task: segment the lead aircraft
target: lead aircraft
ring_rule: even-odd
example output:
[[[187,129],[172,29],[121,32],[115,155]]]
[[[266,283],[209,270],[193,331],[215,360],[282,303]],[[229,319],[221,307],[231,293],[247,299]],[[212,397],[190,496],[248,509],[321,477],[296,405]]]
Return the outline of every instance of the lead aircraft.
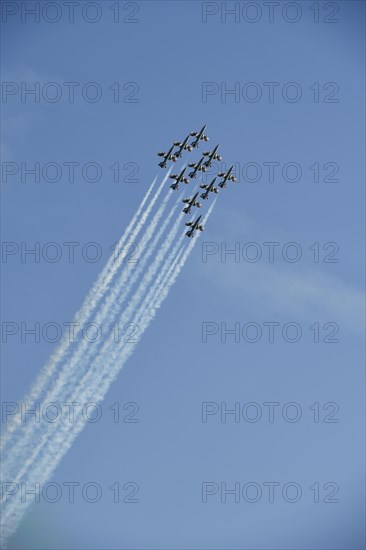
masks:
[[[200,131],[196,132],[191,132],[190,136],[195,136],[196,138],[191,144],[191,145],[193,148],[197,148],[199,144],[200,141],[203,140],[207,142],[209,140],[208,136],[204,134],[204,133],[206,126],[205,124]]]

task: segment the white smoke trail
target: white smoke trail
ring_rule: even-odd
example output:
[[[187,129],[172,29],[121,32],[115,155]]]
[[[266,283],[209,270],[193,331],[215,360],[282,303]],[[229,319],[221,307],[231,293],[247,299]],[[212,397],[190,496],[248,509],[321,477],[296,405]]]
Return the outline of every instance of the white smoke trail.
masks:
[[[124,323],[129,322],[134,311],[141,300],[146,289],[155,276],[163,261],[166,253],[169,249],[179,228],[180,219],[179,216],[174,226],[160,253],[150,267],[141,284],[128,306],[124,312],[122,318]],[[84,387],[89,388],[89,394],[95,401],[95,391],[88,384],[89,379],[94,377],[95,383],[95,387],[100,389],[99,382],[96,378],[97,374],[95,372],[103,372],[97,360],[97,365],[87,373],[78,385],[78,377],[75,376],[74,379],[70,385],[74,391],[73,395],[65,397],[65,388],[61,387],[61,393],[69,402],[73,402],[76,398],[81,400],[79,387]],[[104,356],[108,354],[108,363],[112,364],[111,368],[107,365],[108,372],[113,372],[113,362],[116,360],[118,349],[116,345],[114,354],[111,349],[113,337],[111,336],[104,345],[102,349],[99,353],[99,357],[105,362]],[[155,282],[144,301],[142,307],[143,312],[151,301],[151,299],[158,291],[160,282],[166,271],[162,269]],[[197,233],[187,248],[187,251],[177,273],[173,274],[173,280],[169,285],[169,289],[174,282],[186,260],[197,238]],[[171,261],[184,238],[183,233],[169,257],[167,263],[166,270],[168,269]],[[120,311],[124,301],[123,295],[114,307],[115,313]],[[155,240],[157,243],[165,227],[162,227]],[[88,395],[82,395],[83,402],[89,402]],[[51,402],[56,399],[58,395],[52,395],[48,397]],[[205,219],[207,219],[215,203],[213,203]],[[41,451],[45,443],[40,445],[39,451]],[[139,323],[141,315],[138,316],[138,323]],[[150,226],[147,231],[153,230]],[[29,461],[30,467],[33,461]],[[171,216],[167,218],[168,223]],[[77,375],[81,376],[79,370]],[[155,249],[153,245],[151,251]],[[141,265],[141,270],[145,266]]]
[[[160,229],[150,245],[149,244],[153,237],[170,199],[170,195],[167,195],[151,221],[140,243],[140,246],[144,253],[137,266],[133,264],[128,264],[121,274],[112,288],[104,302],[99,309],[93,321],[98,326],[103,325],[107,318],[110,322],[118,310],[124,303],[128,297],[133,286],[143,271],[151,255],[154,251],[162,234],[169,223],[177,207],[173,207],[171,211],[161,226]],[[74,386],[83,369],[87,368],[88,363],[98,351],[98,346],[93,346],[84,338],[80,343],[75,353],[64,367],[62,374],[55,383],[52,391],[47,394],[47,401],[56,400],[61,390],[62,397],[69,397],[66,392],[67,388],[74,393]]]
[[[199,236],[198,231],[186,248],[178,252],[178,256],[174,257],[185,235],[181,236],[169,257],[166,267],[158,277],[138,309],[136,309],[149,283],[153,279],[164,260],[179,228],[181,218],[178,217],[177,221],[159,254],[149,269],[129,305],[122,315],[123,324],[132,318],[141,321],[140,332],[140,339],[164,301],[188,258]],[[81,395],[77,392],[71,399],[77,398],[83,402],[89,402],[92,398],[95,402],[103,400],[110,386],[125,363],[134,350],[138,342],[134,343],[126,348],[123,342],[112,351],[111,342],[106,342],[105,349],[102,349],[93,369],[94,388],[87,382],[91,374],[90,370],[80,385],[85,387],[85,392]],[[79,426],[75,426],[75,433],[67,444],[67,448],[62,451],[62,456],[71,445],[72,441],[83,427],[83,420],[79,414]],[[206,223],[215,205],[216,199],[211,205],[202,223]],[[164,287],[160,280],[164,280]],[[55,460],[59,460],[56,453]],[[61,433],[60,439],[64,441]],[[148,314],[144,317],[147,310]]]
[[[108,290],[113,277],[120,267],[124,258],[122,254],[118,254],[116,261],[115,255],[111,255],[107,267],[107,274],[103,272],[98,278],[82,307],[76,315],[74,320],[79,324],[74,334],[74,338],[79,335],[86,321],[88,320],[98,304]],[[129,225],[119,242],[117,250],[120,250],[126,243],[128,238],[132,242],[136,240],[138,236],[145,224],[155,204],[158,199],[170,173],[170,168],[148,206],[140,217],[138,217],[143,209],[139,207],[138,211]],[[63,358],[64,350],[59,346],[55,353],[55,359],[51,367],[53,370],[59,361]],[[145,205],[156,181],[154,180],[142,202],[143,206]],[[34,394],[38,389],[36,384],[33,389]],[[67,336],[66,341],[68,348]]]
[[[181,248],[177,255],[164,274],[160,283],[159,281],[156,289],[151,289],[151,295],[150,306],[148,298],[145,303],[140,309],[140,318],[137,314],[138,323],[141,323],[142,329],[142,333],[146,330],[154,318],[158,310],[169,293],[193,249],[200,233],[197,232],[192,239],[186,248],[185,247]],[[210,207],[203,221],[204,225],[206,223],[215,205],[217,199],[215,198]],[[133,350],[128,350],[130,353],[124,358],[125,362]],[[181,243],[178,241],[177,246]]]
[[[186,248],[182,247],[178,250],[178,242],[174,248],[177,252],[176,256],[171,253],[165,267],[155,280],[154,288],[147,292],[146,297],[143,301],[143,296],[168,252],[179,227],[179,217],[176,223],[152,265],[144,277],[122,318],[124,319],[133,314],[141,323],[141,336],[148,327],[169,292],[191,252],[197,239],[197,233]],[[123,345],[117,348],[110,358],[110,343],[103,346],[95,363],[88,373],[83,378],[74,397],[80,402],[89,401],[89,396],[102,400],[111,384],[124,364],[135,348],[137,343],[127,349]],[[56,433],[54,438],[50,441],[40,461],[37,461],[35,470],[31,472],[31,480],[41,482],[49,477],[84,425],[83,419],[79,416],[74,425],[62,428],[62,433]],[[28,504],[15,502],[15,506],[7,507],[3,530],[3,536],[8,537],[16,528],[23,515]],[[208,219],[214,205],[213,203],[206,216],[204,222]],[[89,382],[88,377],[90,371],[94,373]],[[12,520],[7,523],[7,519]]]
[[[134,266],[131,264],[124,270],[102,306],[98,311],[94,321],[98,326],[103,324],[111,314],[116,314],[116,302],[121,307],[128,296],[132,287],[142,272],[149,258],[154,251],[159,240],[170,221],[177,207],[178,203],[174,206],[162,225],[149,247],[148,245],[157,227],[169,201],[172,195],[168,194],[154,216],[143,237],[140,244],[142,249],[147,250],[131,278],[129,276]],[[71,392],[75,393],[75,389],[82,374],[98,351],[97,346],[83,339],[70,359],[57,374],[58,374],[46,396],[43,398],[42,405],[48,402],[53,402],[63,399],[64,402],[68,401],[68,394]],[[9,475],[13,475],[19,461],[23,464],[31,465],[33,461],[27,460],[29,442],[35,439],[37,432],[42,431],[44,427],[41,423],[36,423],[27,429],[23,428],[23,436],[13,443],[12,448],[2,466]],[[136,236],[139,228],[132,233]],[[163,188],[161,184],[157,193]],[[39,444],[40,449],[44,446]],[[127,287],[123,285],[127,282]]]
[[[112,365],[118,356],[118,349],[125,344],[124,342],[116,343],[114,339],[114,334],[111,334],[102,347],[97,356],[91,363],[89,369],[81,379],[74,381],[72,394],[66,397],[65,401],[85,403],[96,401],[95,394],[100,392],[101,387],[105,388],[105,393],[113,380],[109,375],[113,372],[117,374],[122,365]],[[76,416],[72,427],[68,424],[46,426],[49,430],[47,436],[50,442],[44,441],[39,447],[39,455],[35,467],[31,472],[32,480],[40,481],[49,477],[59,461],[71,445],[73,440],[85,425],[85,422],[81,415]],[[127,307],[123,312],[119,322],[125,324],[132,319],[136,308],[143,298],[149,286],[154,279],[181,225],[181,216],[179,215],[160,251],[144,276]],[[119,312],[124,301],[122,297],[115,305],[115,311]],[[49,466],[51,472],[46,472]],[[64,440],[67,439],[67,446]],[[28,465],[33,466],[33,462]],[[17,477],[16,481],[20,481]]]
[[[81,307],[74,317],[74,321],[76,328],[73,336],[77,336],[79,332],[88,320],[91,314],[108,289],[110,283],[121,264],[121,260],[117,263],[112,255],[86,297]],[[56,370],[60,362],[66,355],[71,344],[69,336],[66,332],[62,338],[57,348],[39,374],[30,392],[24,399],[24,403],[33,403],[37,401],[46,387],[52,375]],[[155,185],[156,177],[146,193],[131,221],[124,232],[118,243],[117,249],[118,251],[124,247],[130,238],[131,230],[137,225],[138,230],[132,238],[136,238],[148,216],[141,217],[141,213]],[[8,423],[6,432],[0,443],[0,449],[3,450],[9,442],[14,431],[21,421],[21,415],[14,415]],[[150,203],[148,212],[150,212],[158,198],[165,182],[169,175],[169,170],[157,192]]]
[[[134,314],[134,318],[140,320],[140,338],[155,317],[157,311],[161,306],[175,282],[179,274],[193,249],[199,235],[198,231],[188,245],[183,251],[179,251],[176,257],[171,263],[167,262],[167,267],[161,278],[157,280],[156,288],[151,288],[138,310]],[[105,371],[105,375],[101,381],[99,381],[93,394],[93,398],[97,401],[103,400],[108,389],[122,367],[133,352],[138,342],[132,344],[133,346],[117,348],[115,353],[112,355]],[[216,203],[216,198],[211,205],[202,223],[206,223]],[[175,248],[178,249],[184,236],[182,235]],[[162,262],[167,251],[161,251]],[[161,280],[165,280],[165,286],[161,285]]]
[[[60,374],[56,382],[44,399],[43,403],[56,402],[61,399],[69,402],[69,393],[73,392],[74,394],[82,376],[88,365],[98,353],[98,346],[90,346],[85,340],[77,349]],[[111,293],[108,300],[98,312],[95,322],[103,323],[107,317],[114,316],[119,313],[122,306],[130,292],[133,285],[143,271],[149,258],[154,251],[159,241],[175,212],[178,204],[176,203],[160,228],[135,271],[121,294],[121,287],[126,278],[122,275],[115,288],[111,289]],[[27,460],[29,441],[34,442],[37,432],[41,432],[44,426],[40,424],[34,424],[33,429],[29,428],[25,436],[21,439],[16,448],[12,448],[4,464],[4,469],[11,474],[11,469],[16,469],[18,462],[22,462],[22,475],[33,462],[34,458]],[[153,220],[146,230],[146,237],[141,241],[147,243],[151,235],[152,236],[170,198],[168,194]],[[39,453],[46,441],[38,445]],[[20,475],[16,475],[17,482]]]
[[[105,341],[96,358],[94,363],[92,364],[80,383],[80,388],[85,388],[85,393],[80,394],[80,390],[78,387],[69,399],[83,398],[83,402],[88,402],[92,399],[94,394],[97,390],[101,379],[106,375],[113,371],[111,365],[117,359],[119,347],[124,345],[125,342],[115,342],[114,334],[111,334],[109,338]],[[144,275],[139,285],[130,300],[126,309],[124,309],[119,319],[120,325],[125,325],[133,319],[137,308],[148,291],[149,286],[154,280],[172,244],[181,225],[181,215],[179,214],[172,228],[163,243],[160,250]],[[114,315],[121,312],[124,301],[122,296],[120,299],[116,298],[114,305]],[[120,370],[117,364],[117,372]],[[92,380],[94,384],[89,383]]]
[[[28,462],[22,466],[20,474],[15,479],[14,483],[28,482],[32,483],[45,481],[50,476],[60,460],[72,443],[85,424],[84,420],[80,417],[79,422],[74,425],[67,424],[62,426],[58,425],[57,433],[52,434],[56,425],[46,426],[51,431],[42,436],[37,450],[32,452]],[[21,505],[15,501],[6,503],[2,519],[2,523],[5,527],[4,537],[8,537],[15,530],[27,507],[27,502]],[[90,370],[74,389],[74,394],[70,399],[71,403],[77,398],[79,402],[85,402],[95,391],[95,386],[99,383],[96,379],[99,365],[92,365]],[[179,216],[161,250],[153,263],[154,269],[149,269],[148,275],[144,277],[142,282],[136,292],[142,297],[147,285],[152,281],[164,255],[173,241],[179,228],[181,218]],[[108,346],[105,346],[105,352],[100,352],[100,359],[105,361],[108,356]],[[133,311],[130,303],[128,316]],[[28,467],[34,466],[26,476]],[[102,365],[105,370],[108,365]],[[111,343],[112,336],[109,340],[109,346]]]

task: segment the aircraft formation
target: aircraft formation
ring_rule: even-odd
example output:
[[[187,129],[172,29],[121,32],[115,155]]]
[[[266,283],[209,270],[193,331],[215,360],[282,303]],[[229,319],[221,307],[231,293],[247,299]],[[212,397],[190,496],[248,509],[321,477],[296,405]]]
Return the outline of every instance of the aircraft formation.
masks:
[[[201,130],[192,132],[182,141],[177,141],[169,148],[167,152],[159,152],[158,156],[164,159],[158,164],[162,168],[166,168],[168,161],[176,162],[178,158],[182,158],[184,151],[191,152],[198,147],[201,141],[207,142],[209,139],[205,133],[206,125],[204,125]],[[206,172],[207,168],[211,166],[213,161],[221,161],[222,157],[218,154],[219,144],[211,151],[206,151],[202,153],[202,157],[197,163],[189,163],[188,167],[192,169],[187,175],[185,173],[187,168],[185,168],[178,174],[174,174],[169,177],[176,181],[169,187],[173,190],[179,190],[179,184],[189,184],[189,178],[194,179],[202,173]],[[207,200],[211,193],[219,193],[218,188],[224,189],[229,181],[235,182],[236,180],[232,173],[234,166],[231,166],[226,172],[222,172],[217,175],[222,179],[215,188],[216,177],[208,184],[201,184],[200,188],[205,190],[200,196],[203,200]],[[199,194],[199,190],[195,195],[182,201],[186,205],[183,209],[184,214],[190,214],[193,207],[201,208],[202,204],[197,199]],[[203,231],[205,227],[200,223],[201,215],[193,222],[186,222],[186,226],[191,228],[185,233],[189,237],[193,237],[196,231]],[[188,143],[192,136],[195,138],[191,143]]]

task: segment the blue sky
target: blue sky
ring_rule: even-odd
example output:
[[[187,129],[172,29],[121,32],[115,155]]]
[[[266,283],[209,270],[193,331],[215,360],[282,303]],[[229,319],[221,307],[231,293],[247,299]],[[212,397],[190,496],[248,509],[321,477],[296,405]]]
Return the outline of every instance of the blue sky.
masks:
[[[110,247],[117,241],[158,170],[156,153],[206,123],[211,145],[220,144],[224,162],[236,164],[238,182],[222,192],[204,233],[159,314],[107,396],[101,421],[86,427],[56,471],[54,482],[96,482],[104,489],[102,499],[94,505],[79,497],[71,504],[65,496],[55,505],[44,501],[34,506],[10,544],[10,548],[226,548],[245,549],[306,548],[359,549],[364,543],[364,373],[363,312],[364,290],[364,2],[336,2],[340,12],[331,16],[332,6],[319,2],[319,23],[315,23],[311,2],[294,3],[302,11],[296,24],[284,20],[296,16],[282,1],[271,24],[263,2],[253,3],[263,15],[250,24],[243,15],[246,3],[239,3],[238,22],[223,11],[236,3],[154,2],[120,3],[120,23],[113,23],[112,1],[98,3],[102,18],[95,24],[85,21],[77,10],[72,24],[63,6],[60,21],[34,23],[28,15],[23,23],[20,12],[9,16],[3,27],[3,81],[38,86],[51,94],[50,81],[63,91],[59,102],[35,101],[30,96],[22,103],[20,92],[9,96],[3,104],[2,160],[20,172],[3,180],[2,241],[31,245],[57,242],[63,253],[59,262],[22,260],[18,252],[3,262],[2,320],[25,325],[69,322],[110,254]],[[20,401],[55,345],[44,340],[21,343],[19,332],[3,345],[2,400]],[[261,498],[258,503],[220,501],[220,492],[202,502],[202,483],[262,484],[268,481],[301,485],[303,495],[297,503]],[[234,404],[257,403],[264,416],[259,422],[220,422],[219,413],[202,422],[202,402]],[[233,336],[221,343],[221,323],[244,326],[251,321],[264,330],[258,343],[235,342]],[[21,162],[42,167],[51,162],[63,167],[59,182],[35,181],[29,175],[21,182]],[[272,424],[265,418],[266,402],[298,403],[303,414],[298,423],[287,422],[280,414]],[[303,329],[299,342],[291,344],[279,335],[269,344],[263,322],[295,323]],[[136,482],[139,486],[139,503],[114,503],[109,485]],[[109,405],[138,403],[138,423],[114,423]],[[324,404],[337,403],[337,423],[314,422],[312,404],[318,402],[324,419]],[[338,503],[314,503],[311,484],[320,483],[322,497],[331,491],[327,483],[339,485]],[[321,340],[331,331],[327,323],[337,324],[339,343],[313,342],[313,323],[319,323]],[[96,263],[85,261],[80,252],[85,243],[97,242],[103,257]],[[103,91],[99,102],[86,102],[79,90],[92,81]],[[87,163],[96,163],[103,172],[98,182],[86,182],[80,169]],[[239,247],[240,259],[215,253],[203,261],[207,243],[216,243],[219,251]],[[110,166],[119,163],[123,179],[137,167],[136,182],[114,182]],[[302,253],[298,263],[284,259],[281,252],[294,241]],[[254,242],[263,255],[256,263],[248,261],[246,245]],[[202,342],[202,324],[216,323],[219,332]],[[64,242],[79,242],[74,263],[69,262]],[[75,181],[70,183],[64,163],[77,162]],[[69,102],[65,82],[77,82],[74,103]],[[120,82],[122,102],[113,103],[113,83]],[[286,101],[286,89],[290,95],[295,89],[302,94],[298,102]],[[268,260],[268,242],[277,242],[273,263]],[[274,182],[268,181],[268,163],[276,163]],[[294,178],[290,162],[302,171],[298,181],[285,181]],[[255,88],[263,94],[257,102],[248,101]],[[269,81],[274,83],[274,101],[268,100]],[[238,86],[239,98],[223,93]],[[205,97],[208,82],[216,93]],[[259,165],[262,174],[256,182],[253,174]],[[324,23],[325,18],[339,18],[339,23]],[[337,262],[324,261],[332,251]],[[205,12],[218,9],[203,22]],[[318,165],[320,182],[313,180]],[[313,259],[319,245],[319,262]]]

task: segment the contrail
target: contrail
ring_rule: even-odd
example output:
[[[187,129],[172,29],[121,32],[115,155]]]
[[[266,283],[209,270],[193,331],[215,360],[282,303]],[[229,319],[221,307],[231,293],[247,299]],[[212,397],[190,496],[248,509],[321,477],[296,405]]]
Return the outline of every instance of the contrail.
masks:
[[[118,357],[118,351],[119,347],[124,346],[125,342],[116,343],[112,333],[103,345],[93,363],[80,382],[79,388],[77,388],[69,399],[82,399],[82,402],[88,402],[92,397],[95,401],[94,395],[98,388],[101,379],[106,378],[110,379],[110,374],[121,369],[120,365],[112,365]],[[119,319],[119,324],[124,325],[133,319],[137,308],[162,265],[166,254],[169,250],[181,225],[182,216],[179,214],[173,226],[165,240],[160,250],[144,275],[139,285],[135,291],[128,304],[127,308],[123,310]],[[121,312],[124,301],[122,297],[115,304],[114,314]],[[84,393],[80,393],[80,388],[85,388]]]
[[[42,431],[44,427],[42,422],[30,426],[25,422],[19,426],[23,415],[17,415],[17,422],[14,422],[6,435],[5,446],[6,442],[11,442],[12,447],[3,463],[3,470],[8,472],[8,475],[13,475],[13,471],[17,466],[19,460],[26,464],[30,462],[28,450],[29,445],[35,438],[37,431]],[[79,346],[62,368],[55,362],[48,364],[49,368],[44,369],[42,375],[38,379],[43,387],[43,393],[48,385],[52,385],[46,396],[39,400],[43,402],[57,401],[58,397],[57,390],[66,382],[75,383],[74,379],[78,371],[73,372],[80,361],[80,366],[84,365],[90,354],[84,356],[81,363],[81,354],[88,344],[84,339],[78,344],[74,344]],[[160,185],[153,198],[140,220],[138,220],[136,214],[128,227],[132,227],[132,222],[138,221],[130,235],[134,240],[140,232],[160,194],[169,175],[169,171]],[[154,217],[145,236],[141,242],[143,246],[147,245],[151,236],[163,213],[169,199],[169,194]],[[84,310],[84,318],[88,318],[98,303],[94,297],[91,305],[87,298]],[[118,292],[122,291],[121,287],[128,277],[132,265],[128,265],[125,270],[118,287]],[[40,383],[31,389],[31,398],[40,396]],[[141,204],[145,203],[155,182],[153,182]],[[30,397],[26,397],[25,403],[31,404]],[[100,315],[95,321],[102,322],[103,320]],[[130,232],[126,230],[124,234],[127,239]],[[113,297],[109,296],[108,304],[110,305]],[[15,436],[14,432],[17,427],[19,433]],[[103,309],[104,313],[108,312],[108,308]],[[56,373],[56,379],[54,375],[57,367],[59,367]],[[86,308],[90,309],[85,316]],[[102,286],[104,294],[106,286]],[[93,350],[93,344],[88,350]],[[138,212],[142,210],[140,205]]]
[[[83,373],[98,353],[98,348],[83,340],[68,363],[64,367],[53,387],[44,398],[43,403],[61,400],[70,402],[69,393],[78,394],[77,388]],[[181,196],[159,229],[137,268],[121,293],[121,289],[127,277],[123,273],[109,296],[108,300],[98,312],[95,322],[102,323],[108,318],[115,317],[120,311],[134,283],[143,271],[149,258],[154,251],[158,243],[175,212]],[[26,466],[30,466],[34,459],[26,461],[29,442],[34,442],[36,435],[44,429],[42,422],[28,427],[28,431],[24,435],[16,447],[11,450],[4,464],[5,469],[10,470],[15,467],[20,460],[23,464],[22,470],[23,476],[26,471],[25,462]],[[146,245],[153,234],[170,198],[168,194],[146,231],[146,235],[142,241]],[[53,429],[58,429],[56,423],[53,427],[48,425],[46,429],[51,434]],[[39,453],[47,441],[41,441],[38,446]],[[16,475],[16,482],[21,478]],[[32,451],[32,457],[37,449]]]
[[[51,474],[77,435],[86,424],[80,417],[77,425],[57,425],[58,430],[53,439],[51,434],[45,434],[46,438],[41,440],[37,450],[32,452],[26,466],[24,464],[14,483],[24,482],[24,478],[31,483],[45,481]],[[99,362],[109,360],[109,346],[105,346],[105,353],[100,353],[100,360],[96,365],[92,365],[90,370],[78,384],[70,401],[88,402],[86,400],[95,393],[95,385],[100,383],[94,379],[99,375],[97,368]],[[22,517],[29,503],[18,504],[16,500],[6,504],[2,522],[5,526],[4,536],[8,537],[16,528]],[[181,220],[181,215],[176,221],[160,252],[153,263],[154,269],[150,268],[136,292],[142,297],[146,287],[153,278],[162,261],[164,255],[173,241],[179,228]],[[54,426],[49,424],[45,429],[53,430]],[[130,303],[128,315],[133,311]],[[27,477],[25,472],[29,466],[30,470]],[[107,390],[112,380],[110,380],[106,388]],[[110,337],[110,345],[114,337]],[[118,370],[123,366],[119,365]]]
[[[141,320],[140,337],[146,329],[167,296],[189,256],[198,238],[198,232],[187,246],[178,252],[178,256],[174,257],[185,235],[182,235],[176,244],[175,249],[170,256],[165,269],[158,276],[154,285],[153,285],[138,309],[136,309],[148,284],[156,275],[174,239],[180,224],[180,217],[177,221],[161,251],[149,269],[128,307],[123,313],[122,319],[124,323],[132,319]],[[87,402],[91,399],[98,401],[103,399],[110,385],[135,348],[138,342],[126,347],[123,341],[120,346],[114,346],[114,350],[110,350],[112,338],[110,338],[110,342],[105,344],[105,349],[101,351],[95,367],[94,388],[89,387],[86,377],[82,383],[86,388],[85,394],[77,394],[80,401]],[[204,219],[204,224],[208,220],[216,201],[214,200]],[[150,312],[146,319],[143,317],[148,307]],[[164,287],[160,282],[168,274],[168,278],[164,280]]]
[[[99,396],[103,387],[103,396],[123,365],[119,361],[114,364],[118,357],[118,348],[124,346],[125,342],[116,343],[112,333],[102,347],[97,356],[91,363],[88,370],[82,378],[74,381],[72,395],[62,396],[63,401],[86,403],[103,399]],[[39,445],[37,462],[34,469],[31,468],[34,462],[29,462],[31,482],[38,482],[46,480],[51,474],[78,434],[85,425],[85,421],[79,412],[75,417],[75,421],[71,427],[70,423],[47,425],[48,432],[47,436],[48,440],[44,441]],[[123,312],[119,322],[125,324],[133,317],[137,306],[142,300],[148,286],[152,282],[164,259],[165,255],[174,240],[181,225],[182,217],[179,215],[160,251],[146,273],[130,301],[127,308]],[[116,311],[120,311],[123,299],[116,305]],[[20,481],[17,476],[16,482]]]
[[[171,194],[168,194],[154,216],[143,237],[140,244],[142,249],[147,251],[131,278],[128,277],[133,268],[133,264],[128,265],[113,288],[102,306],[99,310],[94,320],[97,326],[102,325],[105,320],[109,316],[111,311],[115,311],[115,302],[119,295],[119,303],[121,307],[127,297],[131,288],[145,266],[165,228],[171,219],[177,207],[177,203],[161,226],[150,247],[148,245],[163,214],[170,199]],[[88,363],[97,352],[97,345],[91,345],[84,338],[78,345],[76,350],[58,374],[57,378],[53,380],[51,388],[42,400],[43,403],[56,401],[63,397],[64,402],[68,400],[68,393],[72,391],[82,373],[81,370],[87,368]],[[21,431],[25,432],[17,442],[13,442],[12,448],[3,466],[9,468],[8,463],[15,467],[19,459],[26,453],[29,442],[34,439],[37,431],[42,430],[42,423],[32,425],[32,429],[23,425]],[[153,200],[158,197],[168,176],[166,175]],[[132,233],[134,239],[144,224],[140,223]],[[148,219],[144,212],[144,220]],[[148,213],[152,211],[149,205]],[[127,282],[127,287],[123,285]]]
[[[193,249],[199,235],[200,234],[196,233],[186,248],[178,252],[178,255],[169,266],[169,261],[165,276],[167,276],[165,286],[160,285],[160,281],[158,281],[156,290],[151,289],[150,294],[143,302],[138,310],[133,314],[136,319],[141,319],[140,334],[140,340],[142,335],[148,327],[155,316],[157,311],[161,306],[168,294]],[[92,397],[98,401],[104,399],[106,393],[110,385],[116,377],[119,371],[133,352],[138,342],[137,342],[128,347],[122,345],[120,353],[118,353],[121,348],[117,348],[110,361],[106,370],[106,375],[102,381],[97,385]],[[211,205],[202,223],[206,223],[215,205],[216,199]],[[168,247],[165,251],[162,250],[160,255],[163,261],[165,253],[168,251]],[[159,293],[156,297],[155,292],[159,289]],[[144,316],[149,306],[149,313]],[[179,239],[176,248],[181,244]],[[171,273],[168,272],[171,267]]]
[[[106,319],[112,321],[117,308],[116,303],[120,308],[128,297],[132,287],[144,269],[149,258],[154,251],[159,239],[175,212],[176,206],[173,208],[150,245],[149,244],[164,213],[170,199],[168,194],[155,214],[140,243],[141,250],[144,250],[144,255],[137,266],[131,263],[125,266],[125,268],[110,291],[106,299],[99,309],[94,319],[94,323],[98,326],[103,324]],[[47,395],[47,399],[51,400],[57,396],[60,389],[65,397],[65,388],[74,389],[75,380],[80,374],[82,367],[86,368],[88,362],[97,351],[98,345],[94,346],[89,343],[85,338],[80,343],[74,355],[71,359],[64,367],[65,372],[69,373],[68,377],[62,376],[57,381],[52,392]],[[77,371],[73,370],[78,367]]]
[[[140,324],[140,338],[150,324],[169,292],[194,247],[198,234],[194,236],[188,245],[183,245],[184,234],[180,237],[174,247],[170,250],[180,226],[182,217],[180,214],[174,223],[154,260],[133,293],[127,307],[122,313],[120,319],[124,324],[130,319],[136,319]],[[99,350],[95,347],[96,358],[91,351],[87,357],[92,361],[88,369],[84,374],[87,361],[76,377],[78,381],[75,388],[68,383],[69,377],[64,378],[65,386],[60,383],[51,395],[65,397],[65,390],[72,389],[71,401],[85,402],[102,400],[116,376],[136,347],[137,341],[127,347],[124,341],[115,346],[114,335],[111,335]],[[25,478],[32,483],[45,481],[51,475],[61,459],[85,424],[79,411],[74,424],[63,422],[57,431],[51,426],[50,433],[42,434],[37,450],[30,451],[31,455],[21,469],[17,477],[19,482]],[[120,314],[123,305],[134,283],[122,272],[96,315],[96,319],[108,317],[111,313],[115,316]],[[16,500],[6,503],[2,524],[3,536],[7,537],[14,532],[30,502],[20,503]],[[162,205],[154,217],[142,239],[146,244],[150,241],[164,209]],[[152,254],[169,223],[173,212],[162,225],[159,232],[155,237],[147,254],[147,258]],[[128,291],[118,294],[122,287],[121,280],[128,281]],[[146,258],[135,277],[136,281],[146,265]],[[215,204],[213,202],[203,222],[206,222]],[[66,364],[66,372],[73,373],[69,368],[71,362]],[[80,345],[76,352],[80,358]]]
[[[155,293],[155,299],[154,299],[141,322],[143,325],[143,332],[147,328],[155,316],[157,311],[161,306],[175,282],[193,249],[199,235],[197,232],[196,234],[186,248],[182,247],[166,272],[162,278],[162,282],[158,284],[158,288],[151,293],[153,297]],[[203,221],[204,225],[206,223],[215,205],[217,198],[214,199]],[[179,246],[180,242],[179,240],[176,246]]]
[[[107,290],[110,283],[121,264],[121,260],[116,263],[114,255],[112,255],[86,297],[80,309],[75,315],[74,322],[78,328],[75,329],[74,336],[79,334],[82,327],[88,320],[90,315]],[[49,382],[50,378],[57,368],[60,362],[66,355],[71,344],[69,336],[66,332],[62,338],[57,348],[39,374],[30,392],[23,401],[27,403],[32,403],[37,401]],[[156,183],[156,177],[146,193],[131,221],[124,232],[118,243],[117,251],[121,249],[126,245],[129,238],[134,239],[143,227],[148,215],[141,216],[142,211]],[[7,430],[1,442],[0,450],[3,450],[9,441],[12,434],[15,429],[21,422],[21,416],[14,415],[9,422],[7,426]],[[152,200],[146,212],[150,213],[170,173],[170,169]],[[131,231],[135,227],[134,236],[130,237]]]

